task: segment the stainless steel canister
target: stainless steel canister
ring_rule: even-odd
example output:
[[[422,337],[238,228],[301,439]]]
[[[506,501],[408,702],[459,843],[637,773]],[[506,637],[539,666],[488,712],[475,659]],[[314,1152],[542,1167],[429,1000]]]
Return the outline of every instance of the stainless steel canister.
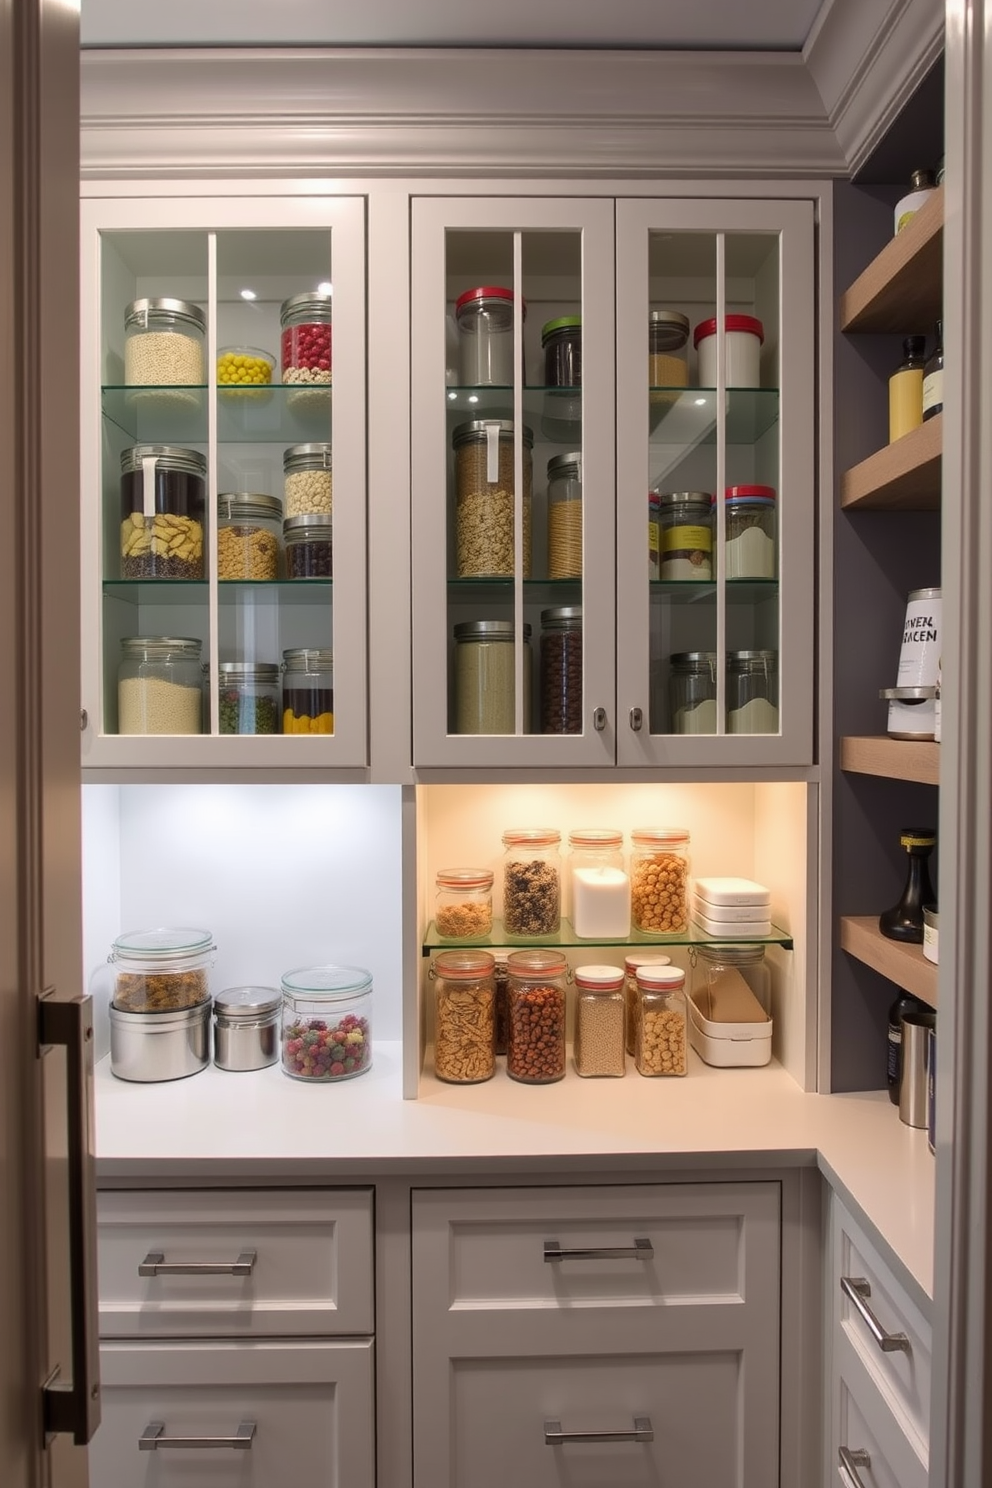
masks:
[[[904,1123],[914,1128],[927,1128],[928,1122],[929,1032],[936,1028],[936,1014],[922,1009],[903,1016],[902,1024],[901,1067],[899,1105],[899,1116]]]
[[[282,996],[280,989],[263,986],[244,986],[226,989],[215,996],[213,1005],[215,1017],[214,1040],[214,1062],[218,1068],[230,1071],[249,1071],[265,1067],[276,1062],[279,1050],[279,1024]]]
[[[207,1000],[195,1006],[168,1012],[133,1013],[113,1007],[109,1009],[111,1038],[111,1072],[120,1079],[137,1082],[163,1082],[187,1077],[204,1069],[209,1062],[210,1004]]]

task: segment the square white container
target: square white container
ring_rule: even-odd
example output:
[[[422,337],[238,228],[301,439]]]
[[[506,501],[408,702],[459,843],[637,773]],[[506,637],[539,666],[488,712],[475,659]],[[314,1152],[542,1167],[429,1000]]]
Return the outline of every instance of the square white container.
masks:
[[[770,890],[759,883],[745,878],[729,876],[699,877],[694,880],[694,891],[699,898],[714,906],[757,906],[767,908],[770,904]]]
[[[716,938],[754,940],[765,938],[771,934],[771,919],[738,921],[714,920],[703,914],[697,899],[695,906],[694,918],[697,925],[709,936]]]
[[[773,1023],[771,1019],[764,1023],[722,1023],[706,1019],[690,996],[688,1000],[689,1041],[691,1046],[704,1062],[715,1067],[756,1067],[766,1065],[771,1060]]]
[[[730,926],[744,922],[751,922],[769,912],[767,906],[736,905],[713,905],[696,894],[693,900],[694,917],[704,916],[708,922]]]

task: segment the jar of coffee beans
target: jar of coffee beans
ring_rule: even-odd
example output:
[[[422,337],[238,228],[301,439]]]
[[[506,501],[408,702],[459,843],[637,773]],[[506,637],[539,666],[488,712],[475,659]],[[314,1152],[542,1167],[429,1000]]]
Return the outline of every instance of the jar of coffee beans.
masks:
[[[507,958],[508,976],[508,1023],[507,1072],[513,1079],[526,1083],[551,1083],[562,1079],[565,1072],[565,1029],[567,962],[564,953],[554,950],[534,950],[510,953]]]
[[[577,734],[582,732],[582,608],[579,604],[546,609],[541,612],[540,692],[541,728],[543,734]]]
[[[557,936],[560,930],[561,896],[560,832],[550,828],[508,829],[502,837],[505,853],[503,868],[503,918],[505,935],[515,938],[544,938]]]

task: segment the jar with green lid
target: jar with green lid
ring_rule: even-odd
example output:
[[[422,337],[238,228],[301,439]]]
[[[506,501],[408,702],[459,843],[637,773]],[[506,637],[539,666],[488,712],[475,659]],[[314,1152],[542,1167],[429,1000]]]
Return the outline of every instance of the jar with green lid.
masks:
[[[574,974],[575,992],[575,1026],[573,1055],[576,1071],[581,1077],[623,1077],[625,1073],[625,1037],[624,970],[614,966],[589,965],[576,968]]]
[[[680,735],[717,733],[717,700],[716,653],[707,651],[675,652],[670,659],[670,673],[671,733]]]
[[[494,877],[492,869],[465,868],[461,869],[441,869],[436,872],[435,926],[438,938],[447,941],[468,941],[485,939],[491,934],[493,923],[492,893]]]
[[[493,620],[473,620],[454,625],[454,733],[470,735],[515,734],[515,629],[513,621]],[[532,658],[530,645],[531,627],[525,623],[523,641],[523,733],[531,731]]]
[[[452,434],[455,457],[455,491],[456,565],[458,578],[514,577],[515,539],[514,424],[508,419],[476,419],[457,426]],[[526,426],[522,432],[523,442],[522,543],[523,577],[531,576],[532,449],[534,432]]]
[[[203,693],[200,639],[185,637],[126,637],[121,640],[121,660],[118,672],[118,732],[123,735],[187,735],[202,733]]]
[[[334,732],[333,692],[333,651],[329,648],[292,648],[283,651],[283,679],[282,696],[283,714],[282,733],[287,734],[330,734]]]
[[[331,579],[333,570],[332,518],[321,514],[287,517],[283,524],[286,576],[288,580]]]
[[[329,1084],[354,1078],[367,1072],[372,1066],[372,1043],[371,1032],[373,985],[371,972],[355,966],[319,965],[286,971],[281,978],[282,1004],[281,1039],[283,1071],[292,1078]]]
[[[659,577],[663,580],[690,581],[711,581],[713,576],[713,497],[709,493],[693,491],[659,493],[660,551]]]
[[[549,580],[582,578],[583,552],[582,465],[581,451],[575,451],[550,458],[547,467],[547,571]]]
[[[332,512],[332,446],[325,442],[295,444],[285,450],[283,458],[284,480],[284,518],[304,515],[319,515],[328,518]]]
[[[568,972],[566,956],[558,950],[537,949],[510,953],[507,958],[508,976],[508,1037],[506,1070],[510,1077],[523,1083],[544,1084],[561,1080],[565,1075],[566,989]]]
[[[314,291],[295,295],[283,302],[280,311],[281,335],[281,377],[283,384],[291,385],[298,390],[288,396],[288,403],[298,410],[310,408],[321,410],[328,407],[327,391],[332,381],[332,298],[331,294]]]
[[[582,354],[582,316],[564,316],[546,322],[542,328],[541,342],[544,353],[544,380],[547,387],[572,388],[581,386]]]
[[[219,581],[272,581],[278,579],[281,544],[282,502],[276,497],[261,493],[234,492],[218,494],[218,528],[217,532],[218,576]]]
[[[126,448],[121,452],[121,515],[120,546],[122,579],[203,579],[205,575],[204,545],[207,457],[195,450],[169,445],[142,444]]]
[[[491,953],[480,950],[440,951],[434,959],[432,974],[434,981],[434,1038],[435,1072],[439,1080],[459,1084],[481,1083],[495,1074],[495,1015],[494,958]]]
[[[541,731],[545,734],[577,734],[583,731],[583,646],[582,607],[578,605],[552,607],[541,612],[540,688]]]
[[[158,390],[164,387],[182,387],[183,395],[167,394],[166,399],[194,406],[199,398],[194,390],[204,384],[204,351],[206,324],[204,312],[195,304],[181,299],[168,297],[141,297],[126,306],[124,318],[124,379],[128,387],[146,387]]]
[[[234,661],[221,661],[219,665],[219,733],[230,735],[272,735],[280,732],[280,682],[278,665],[273,663]]]
[[[727,734],[774,734],[779,732],[779,689],[777,653],[771,650],[744,650],[727,653]]]

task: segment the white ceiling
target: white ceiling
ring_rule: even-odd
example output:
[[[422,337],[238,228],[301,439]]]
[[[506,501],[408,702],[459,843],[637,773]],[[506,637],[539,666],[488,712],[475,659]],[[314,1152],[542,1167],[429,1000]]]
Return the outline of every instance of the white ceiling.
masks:
[[[484,6],[470,0],[289,0],[129,0],[81,0],[81,33],[83,46],[409,46],[697,49],[801,49],[824,0],[609,0],[506,0]],[[561,88],[567,98],[567,76],[549,77],[549,88]]]

